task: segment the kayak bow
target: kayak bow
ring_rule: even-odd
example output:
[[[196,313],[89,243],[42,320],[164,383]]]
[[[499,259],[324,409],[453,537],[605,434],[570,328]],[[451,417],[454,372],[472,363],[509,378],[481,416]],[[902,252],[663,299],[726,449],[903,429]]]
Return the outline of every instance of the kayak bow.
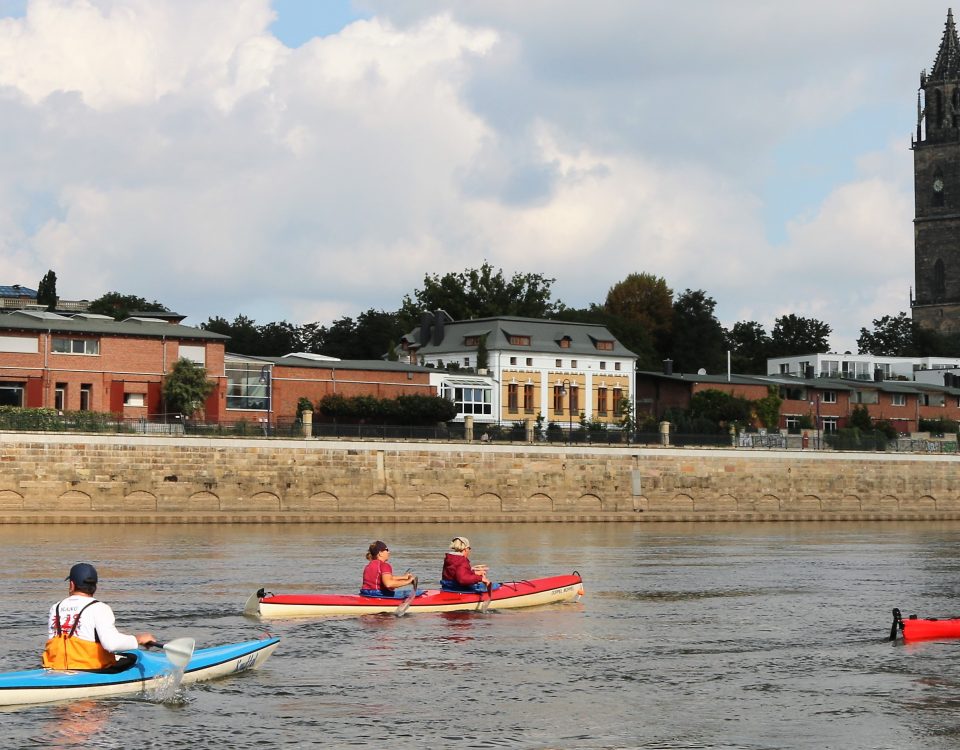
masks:
[[[130,667],[114,673],[65,670],[37,669],[0,673],[0,707],[109,696],[143,692],[171,673],[172,665],[165,654],[137,650],[122,653],[135,657],[135,661]],[[280,638],[263,639],[199,649],[194,652],[184,670],[182,684],[213,679],[257,668],[263,664],[276,648]]]
[[[582,577],[577,573],[523,581],[503,582],[490,593],[485,590],[481,592],[461,592],[438,589],[431,589],[417,595],[408,606],[407,612],[442,612],[518,608],[578,600],[583,596]],[[262,589],[248,599],[244,612],[264,618],[340,615],[389,614],[395,613],[405,600],[399,597],[370,597],[358,595],[298,594],[279,595],[269,594]]]

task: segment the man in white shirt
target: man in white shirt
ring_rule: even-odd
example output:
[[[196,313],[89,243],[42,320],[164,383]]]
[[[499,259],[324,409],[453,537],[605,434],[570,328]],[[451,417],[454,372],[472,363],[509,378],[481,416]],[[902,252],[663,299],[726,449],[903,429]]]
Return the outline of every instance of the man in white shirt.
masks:
[[[92,670],[108,669],[117,665],[116,652],[132,650],[157,641],[151,633],[132,635],[120,633],[115,626],[114,613],[108,605],[93,598],[98,582],[97,570],[89,563],[78,563],[71,568],[68,576],[65,580],[69,581],[69,597],[51,606],[48,621],[48,639],[43,655],[43,666],[51,669]]]

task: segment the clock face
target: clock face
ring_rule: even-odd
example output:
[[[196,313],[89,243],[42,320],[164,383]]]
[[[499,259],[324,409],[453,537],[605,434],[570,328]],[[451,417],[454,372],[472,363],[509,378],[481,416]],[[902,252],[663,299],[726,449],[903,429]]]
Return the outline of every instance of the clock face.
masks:
[[[943,190],[943,179],[938,178],[933,181],[933,190],[939,193]]]

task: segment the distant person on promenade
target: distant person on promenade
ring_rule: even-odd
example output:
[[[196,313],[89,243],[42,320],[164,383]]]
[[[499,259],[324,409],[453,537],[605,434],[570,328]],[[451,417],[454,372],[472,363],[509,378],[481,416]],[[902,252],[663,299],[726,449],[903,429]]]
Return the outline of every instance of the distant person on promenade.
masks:
[[[412,572],[399,576],[394,575],[392,567],[389,562],[390,550],[384,542],[378,540],[371,544],[366,555],[368,562],[363,571],[360,594],[366,596],[379,596],[394,597],[397,588],[414,583],[415,577]]]
[[[486,591],[490,584],[486,565],[471,565],[469,555],[471,548],[469,540],[462,536],[457,536],[450,542],[449,551],[445,555],[441,577],[441,587],[447,589],[466,591]],[[483,584],[482,588],[477,586]]]
[[[122,651],[135,650],[140,646],[155,643],[156,639],[150,632],[131,635],[120,633],[115,626],[115,616],[110,606],[93,598],[98,582],[97,570],[87,562],[72,566],[66,579],[69,583],[69,596],[51,607],[48,619],[48,639],[42,657],[43,667],[61,670],[103,670],[115,668],[121,664],[114,653]]]

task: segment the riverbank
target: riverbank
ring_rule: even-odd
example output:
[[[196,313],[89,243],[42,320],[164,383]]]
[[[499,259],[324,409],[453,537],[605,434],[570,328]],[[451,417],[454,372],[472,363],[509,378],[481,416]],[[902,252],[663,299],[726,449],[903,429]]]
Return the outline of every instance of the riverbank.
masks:
[[[0,433],[0,524],[254,523],[489,522],[825,521],[960,520],[960,492],[954,487],[960,461],[956,455],[808,452],[765,450],[606,447],[359,441],[218,439],[175,436],[124,436]]]

